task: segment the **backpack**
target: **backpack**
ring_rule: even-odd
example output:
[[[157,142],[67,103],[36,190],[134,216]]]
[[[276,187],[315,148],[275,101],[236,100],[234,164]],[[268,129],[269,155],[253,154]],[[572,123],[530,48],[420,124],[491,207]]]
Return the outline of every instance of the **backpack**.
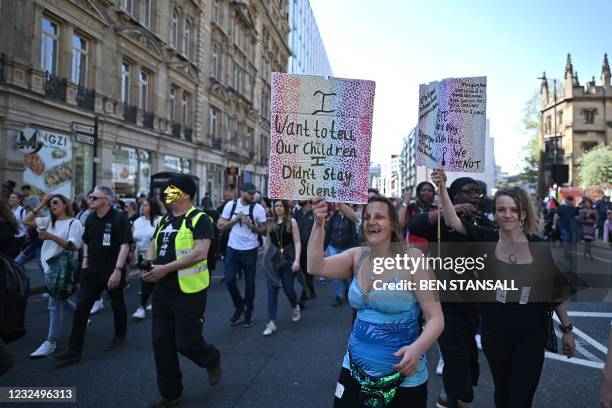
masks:
[[[5,255],[0,250],[0,339],[7,343],[17,340],[26,333],[25,320],[26,305],[29,294],[29,278],[25,271],[24,267],[18,264],[11,258]]]
[[[222,232],[220,232],[219,239],[218,253],[225,255],[229,239],[229,236],[231,229]],[[234,215],[237,207],[238,199],[234,199],[233,202],[229,217],[230,221]],[[254,224],[255,222],[254,215],[253,215],[255,204],[254,202],[249,205],[249,217]],[[258,233],[258,240],[261,246],[262,241],[262,237]]]

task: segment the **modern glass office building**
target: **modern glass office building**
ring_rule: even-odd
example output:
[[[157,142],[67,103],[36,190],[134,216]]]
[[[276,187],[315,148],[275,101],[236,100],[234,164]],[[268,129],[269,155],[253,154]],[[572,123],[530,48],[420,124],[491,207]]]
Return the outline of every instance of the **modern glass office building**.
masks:
[[[323,76],[332,76],[332,70],[327,55],[324,44],[319,32],[315,17],[311,8],[309,0],[289,0],[289,16],[290,28],[289,43],[292,53],[288,63],[289,73],[296,74],[314,75]]]

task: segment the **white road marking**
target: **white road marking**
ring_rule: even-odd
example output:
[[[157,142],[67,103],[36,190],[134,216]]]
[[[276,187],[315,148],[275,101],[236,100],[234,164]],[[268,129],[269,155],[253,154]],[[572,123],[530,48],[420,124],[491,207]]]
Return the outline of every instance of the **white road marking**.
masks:
[[[573,330],[574,334],[581,337],[581,338],[589,343],[589,344],[603,353],[607,355],[608,351],[607,347],[603,346],[602,344],[598,342],[590,336],[585,333],[577,328],[578,327],[574,327]],[[555,313],[553,316],[554,320],[558,323],[561,323]]]
[[[570,311],[568,312],[569,316],[582,317],[590,317],[607,318],[611,318],[612,320],[612,312],[590,312],[574,311]]]
[[[551,359],[569,363],[600,369],[602,369],[605,364],[602,362],[595,362],[575,357],[569,359],[563,355],[555,354],[550,352],[546,352],[545,357]]]

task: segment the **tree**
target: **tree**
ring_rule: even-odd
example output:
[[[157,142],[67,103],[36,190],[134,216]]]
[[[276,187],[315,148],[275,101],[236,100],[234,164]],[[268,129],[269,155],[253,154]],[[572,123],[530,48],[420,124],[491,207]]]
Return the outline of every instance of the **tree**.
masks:
[[[581,184],[584,188],[596,185],[612,183],[612,146],[607,146],[601,145],[585,153],[580,160],[579,178]]]
[[[540,102],[539,92],[535,92],[526,103],[523,111],[524,113],[522,120],[519,127],[521,132],[528,137],[528,141],[522,148],[522,156],[521,163],[523,176],[523,180],[532,183],[536,183],[538,178],[538,171],[540,164],[540,143],[541,117],[539,108]]]

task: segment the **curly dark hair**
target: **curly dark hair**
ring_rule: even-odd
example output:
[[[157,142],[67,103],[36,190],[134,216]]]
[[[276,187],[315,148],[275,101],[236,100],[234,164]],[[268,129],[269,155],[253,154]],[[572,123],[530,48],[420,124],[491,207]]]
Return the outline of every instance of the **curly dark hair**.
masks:
[[[16,234],[19,229],[17,221],[7,201],[0,195],[0,222],[7,223]]]

